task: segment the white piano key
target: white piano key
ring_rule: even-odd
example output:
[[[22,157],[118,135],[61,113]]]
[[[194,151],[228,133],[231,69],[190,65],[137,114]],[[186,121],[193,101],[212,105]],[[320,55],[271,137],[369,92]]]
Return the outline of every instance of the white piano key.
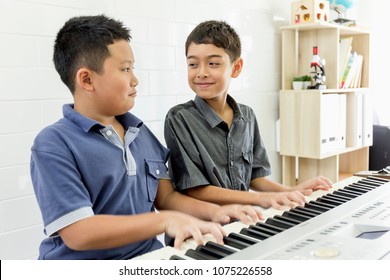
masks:
[[[169,260],[171,256],[176,255],[185,259],[193,259],[186,256],[185,255],[185,251],[176,249],[176,248],[168,246],[167,246],[157,250],[136,257],[132,259],[135,260],[159,260],[157,259],[164,260]]]

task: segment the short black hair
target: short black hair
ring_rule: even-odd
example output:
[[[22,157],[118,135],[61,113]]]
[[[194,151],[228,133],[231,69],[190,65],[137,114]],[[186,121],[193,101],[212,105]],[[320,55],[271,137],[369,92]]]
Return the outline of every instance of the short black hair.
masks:
[[[96,16],[80,16],[69,19],[59,31],[56,38],[54,46],[53,62],[56,70],[59,74],[61,79],[73,94],[75,90],[75,76],[78,70],[82,67],[86,67],[98,73],[102,73],[104,60],[111,55],[110,54],[107,46],[118,40],[125,40],[129,42],[131,38],[130,29],[126,28],[122,22],[115,20],[104,15],[98,15]]]
[[[199,44],[213,44],[216,46],[225,50],[229,56],[232,62],[239,58],[241,55],[241,42],[239,37],[236,31],[227,23],[223,21],[209,20],[210,21],[205,21],[197,25],[187,38],[185,46],[185,54],[187,57],[189,45],[192,43]]]

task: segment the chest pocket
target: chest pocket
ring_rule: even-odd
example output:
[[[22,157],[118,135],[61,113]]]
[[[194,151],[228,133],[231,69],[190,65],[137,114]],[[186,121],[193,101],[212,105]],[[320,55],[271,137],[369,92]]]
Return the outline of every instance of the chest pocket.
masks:
[[[145,160],[146,168],[147,192],[149,201],[153,202],[155,199],[158,187],[159,178],[160,179],[169,177],[167,175],[168,170],[164,162],[163,161],[153,160]]]

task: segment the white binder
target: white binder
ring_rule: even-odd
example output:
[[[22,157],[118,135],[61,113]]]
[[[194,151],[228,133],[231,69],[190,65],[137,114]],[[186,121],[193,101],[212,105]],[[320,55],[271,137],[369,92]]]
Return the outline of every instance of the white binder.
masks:
[[[346,141],[347,147],[361,147],[363,144],[363,137],[362,133],[363,127],[363,120],[362,113],[363,109],[362,104],[362,92],[351,92],[347,94],[347,134]]]
[[[363,109],[362,116],[362,145],[365,146],[372,146],[373,144],[373,111],[372,98],[371,94],[367,91],[363,91],[362,94],[362,111]]]
[[[339,101],[339,134],[338,149],[342,149],[346,147],[346,132],[347,112],[347,104],[346,106],[347,101],[347,97],[345,93],[340,93],[339,95],[338,93]]]
[[[339,123],[339,96],[336,92],[331,94],[322,94],[321,107],[321,152],[322,154],[334,151],[339,148],[339,132],[340,128]]]

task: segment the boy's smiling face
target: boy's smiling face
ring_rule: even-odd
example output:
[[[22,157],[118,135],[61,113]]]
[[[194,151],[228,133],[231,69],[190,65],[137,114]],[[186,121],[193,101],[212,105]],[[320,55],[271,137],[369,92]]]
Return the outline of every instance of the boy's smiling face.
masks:
[[[242,66],[242,60],[240,59],[232,63],[229,56],[224,49],[218,47],[213,44],[199,44],[191,43],[188,48],[187,56],[188,80],[189,85],[194,92],[200,97],[204,99],[225,99],[230,83],[232,77],[236,77],[238,76]]]

